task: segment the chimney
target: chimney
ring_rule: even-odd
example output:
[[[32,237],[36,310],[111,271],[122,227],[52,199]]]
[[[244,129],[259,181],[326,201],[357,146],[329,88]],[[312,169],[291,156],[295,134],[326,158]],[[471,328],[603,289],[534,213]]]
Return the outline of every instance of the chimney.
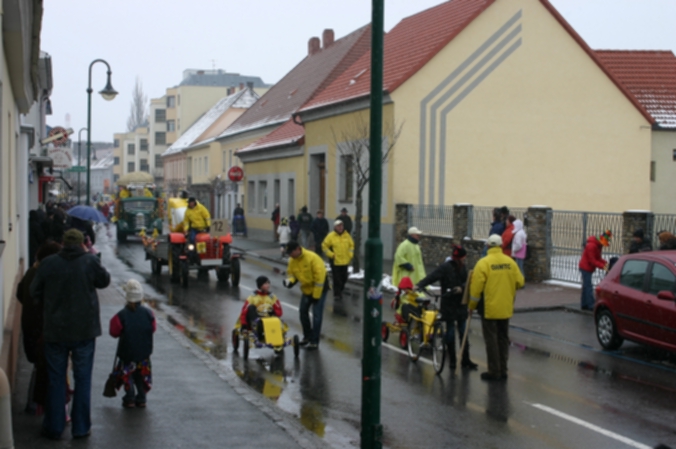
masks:
[[[239,89],[240,91],[244,89],[244,83],[239,83]]]
[[[331,29],[325,29],[322,36],[323,46],[322,48],[326,49],[327,48],[331,46],[334,42],[334,31]]]
[[[248,88],[252,90],[254,89],[254,82],[249,81],[249,82],[246,83]]]
[[[320,43],[320,41],[318,37],[311,37],[308,43],[308,55],[313,55],[317,53],[321,50]]]

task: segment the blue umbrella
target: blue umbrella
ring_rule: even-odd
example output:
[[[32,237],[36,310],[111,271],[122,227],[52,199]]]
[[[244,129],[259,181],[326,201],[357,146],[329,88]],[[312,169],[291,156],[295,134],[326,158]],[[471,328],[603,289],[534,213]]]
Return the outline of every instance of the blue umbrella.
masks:
[[[103,214],[93,207],[84,205],[78,205],[67,210],[67,214],[85,221],[104,222],[104,223],[108,221],[106,217]]]

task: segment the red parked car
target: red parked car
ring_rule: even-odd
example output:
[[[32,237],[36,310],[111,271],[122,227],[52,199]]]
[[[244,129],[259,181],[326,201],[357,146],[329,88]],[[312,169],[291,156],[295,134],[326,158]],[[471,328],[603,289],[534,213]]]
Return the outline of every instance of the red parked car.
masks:
[[[603,348],[610,350],[618,349],[625,339],[676,352],[676,251],[653,251],[622,256],[596,288],[596,302],[594,311],[597,337]]]

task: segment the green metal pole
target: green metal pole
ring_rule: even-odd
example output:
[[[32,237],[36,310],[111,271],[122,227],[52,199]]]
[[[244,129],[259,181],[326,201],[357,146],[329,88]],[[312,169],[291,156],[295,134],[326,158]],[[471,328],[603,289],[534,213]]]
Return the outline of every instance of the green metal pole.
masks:
[[[381,379],[381,351],[382,297],[378,287],[382,279],[382,270],[383,248],[380,232],[382,192],[382,112],[383,90],[383,47],[384,25],[384,0],[372,0],[372,35],[370,133],[370,161],[368,238],[365,245],[365,261],[363,329],[361,445],[362,449],[382,449],[382,427],[380,423]]]
[[[89,206],[90,204],[90,191],[91,149],[91,96],[92,92],[91,83],[91,64],[90,66],[89,86],[87,90],[88,97],[87,120],[87,148],[86,181],[86,205]]]

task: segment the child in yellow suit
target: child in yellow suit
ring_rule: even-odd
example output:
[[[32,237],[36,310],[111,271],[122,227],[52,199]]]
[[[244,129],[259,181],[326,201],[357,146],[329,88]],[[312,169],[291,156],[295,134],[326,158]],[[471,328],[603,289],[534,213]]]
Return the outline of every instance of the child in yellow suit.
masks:
[[[248,297],[241,311],[239,320],[242,328],[251,330],[253,323],[261,316],[273,316],[281,317],[283,313],[281,303],[275,295],[269,292],[270,286],[270,280],[265,276],[261,276],[256,279],[257,289],[254,294]]]

